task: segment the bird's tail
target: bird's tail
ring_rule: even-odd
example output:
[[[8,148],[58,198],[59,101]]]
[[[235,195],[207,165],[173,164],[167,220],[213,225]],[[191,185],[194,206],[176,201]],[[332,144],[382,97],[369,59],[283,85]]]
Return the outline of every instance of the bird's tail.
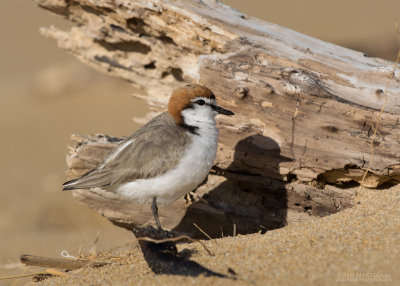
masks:
[[[62,190],[64,190],[62,191],[77,189],[77,187],[75,186],[80,178],[76,178],[78,179],[75,179],[68,181],[62,184],[63,188]]]
[[[91,188],[89,187],[85,187],[84,184],[88,181],[87,179],[91,173],[92,173],[96,170],[91,170],[80,177],[70,180],[64,183],[63,184],[63,191],[67,190],[82,189],[87,188]]]
[[[100,187],[109,185],[109,179],[110,175],[109,172],[100,172],[96,169],[95,169],[88,172],[82,176],[78,178],[68,181],[63,184],[63,190],[85,189],[88,189],[96,187]]]

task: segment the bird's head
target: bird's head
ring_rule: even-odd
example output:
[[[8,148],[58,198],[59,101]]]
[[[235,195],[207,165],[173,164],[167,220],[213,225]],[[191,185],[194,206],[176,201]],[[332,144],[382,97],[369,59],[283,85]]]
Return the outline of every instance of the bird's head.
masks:
[[[215,96],[211,90],[203,86],[195,84],[190,84],[175,90],[171,95],[168,106],[168,113],[180,124],[186,124],[191,125],[196,122],[214,121],[214,117],[218,114],[230,115],[234,115],[234,113],[217,105]]]

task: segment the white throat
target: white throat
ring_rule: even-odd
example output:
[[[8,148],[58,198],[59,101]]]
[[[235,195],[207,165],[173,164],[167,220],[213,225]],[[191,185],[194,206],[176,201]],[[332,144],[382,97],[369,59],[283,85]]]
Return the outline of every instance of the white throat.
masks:
[[[194,107],[185,109],[181,111],[181,115],[185,124],[190,126],[194,126],[200,128],[205,127],[216,126],[215,116],[217,115],[217,112],[213,111],[210,106],[206,108],[195,106]]]

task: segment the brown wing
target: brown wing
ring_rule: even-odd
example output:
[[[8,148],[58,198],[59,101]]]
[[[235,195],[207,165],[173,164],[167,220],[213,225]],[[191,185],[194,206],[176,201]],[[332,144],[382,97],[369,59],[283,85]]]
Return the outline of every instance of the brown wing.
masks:
[[[64,183],[63,190],[91,188],[114,185],[136,180],[140,178],[151,178],[162,174],[176,166],[182,154],[190,141],[188,134],[180,126],[179,127],[168,113],[163,113],[153,119],[140,129],[120,143],[106,158],[103,164],[79,178]]]

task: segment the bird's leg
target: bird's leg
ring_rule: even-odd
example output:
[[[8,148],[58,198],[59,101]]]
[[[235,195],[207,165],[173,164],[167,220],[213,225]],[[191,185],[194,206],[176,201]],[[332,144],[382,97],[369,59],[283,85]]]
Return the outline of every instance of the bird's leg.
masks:
[[[152,212],[154,216],[155,222],[158,229],[161,230],[161,226],[158,214],[158,209],[156,199],[156,197],[154,197],[153,200],[151,207]]]

